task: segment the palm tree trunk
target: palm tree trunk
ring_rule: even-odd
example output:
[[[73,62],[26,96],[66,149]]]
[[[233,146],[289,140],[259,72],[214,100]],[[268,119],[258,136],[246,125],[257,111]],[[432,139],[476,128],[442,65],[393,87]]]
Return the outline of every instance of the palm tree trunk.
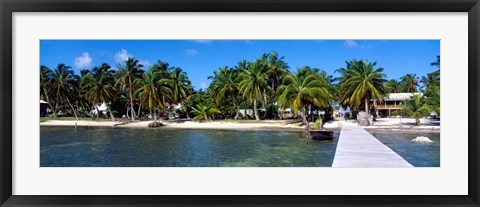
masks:
[[[161,116],[164,117],[166,105],[165,104],[165,97],[162,93],[162,99],[163,107]],[[162,117],[162,121],[163,123],[163,119]]]
[[[276,92],[274,88],[275,84],[275,78],[273,82],[272,80],[272,98],[271,96],[272,102],[271,101],[272,107],[271,105],[272,112],[272,117],[275,118],[274,103],[275,98],[276,94]]]
[[[129,76],[129,93],[130,97],[131,113],[131,117],[132,121],[135,121],[135,114],[133,106],[133,101],[132,86],[131,78]]]
[[[257,107],[256,106],[257,102],[255,98],[253,100],[253,109],[254,115],[256,120],[260,120],[260,119],[257,112]]]
[[[55,104],[55,109],[54,107],[53,111],[54,109],[53,114],[55,118],[57,116],[56,113],[58,106],[59,103],[58,98]]]
[[[237,104],[234,100],[234,108],[236,109],[236,113],[234,119],[237,120],[239,116],[239,111],[240,109],[239,104]]]
[[[367,119],[367,124],[370,125],[373,123],[370,123],[370,111],[368,107],[368,102],[369,100],[367,95],[365,98],[365,107]]]
[[[48,105],[50,106],[52,110],[54,109],[50,102],[50,101],[47,91],[45,87],[43,87],[43,90],[45,97],[47,100]]]
[[[184,100],[185,99],[181,98],[182,107],[186,114],[186,118],[189,119],[190,119],[187,109],[185,106]]]
[[[365,106],[365,110],[368,116],[370,115],[368,105],[368,98],[366,95],[364,102]]]
[[[154,120],[154,124],[155,124],[157,120],[157,116],[156,111],[156,109],[157,111],[156,106],[153,107]]]
[[[162,95],[162,102],[164,107],[166,107],[165,102],[165,97],[166,96]]]
[[[306,116],[306,110],[304,106],[302,109],[303,110],[302,113],[302,120],[303,122],[306,126],[306,130],[309,130],[309,123],[307,119],[306,118],[307,114]]]
[[[107,103],[107,109],[111,117],[113,123],[114,121],[115,123],[115,118],[112,112],[111,111],[110,107],[109,107]]]
[[[265,119],[267,115],[267,101],[266,92],[264,89],[263,98],[263,102],[262,104],[265,111],[264,115],[263,115],[262,119]]]
[[[141,108],[142,104],[141,103],[139,104],[138,113],[137,113],[139,120],[141,117]]]
[[[78,120],[79,120],[75,110],[72,105],[68,98],[66,98],[68,103],[69,103],[69,105],[73,111],[74,115],[77,121]]]
[[[378,109],[377,104],[378,106],[377,101],[374,101],[374,104],[375,114],[378,118],[379,116],[380,118],[379,113]]]
[[[420,120],[419,118],[414,119],[416,120],[416,125],[419,126],[421,125]]]

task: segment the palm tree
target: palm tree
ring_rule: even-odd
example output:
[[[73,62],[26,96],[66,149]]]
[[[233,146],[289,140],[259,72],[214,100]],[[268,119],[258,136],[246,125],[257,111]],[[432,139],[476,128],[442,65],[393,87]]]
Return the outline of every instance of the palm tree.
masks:
[[[417,88],[419,85],[419,78],[415,75],[417,74],[406,74],[400,78],[400,82],[402,89],[403,92],[410,93],[415,93],[418,91]]]
[[[333,75],[328,75],[327,72],[322,70],[318,74],[320,79],[325,81],[326,85],[325,87],[327,88],[331,96],[331,99],[328,101],[329,105],[325,112],[327,116],[323,117],[326,119],[322,121],[327,121],[331,118],[333,119],[334,114],[333,113],[335,109],[338,104],[338,97],[338,93],[335,86],[334,81],[335,83],[335,77],[334,79]],[[332,113],[327,113],[330,112]]]
[[[359,61],[353,60],[347,63],[347,68],[342,68],[337,70],[343,75],[339,79],[340,91],[345,99],[343,102],[349,104],[351,108],[356,109],[364,102],[365,110],[368,116],[370,113],[368,104],[370,99],[379,100],[383,99],[384,90],[383,85],[386,80],[384,79],[385,75],[383,72],[383,68],[373,68],[376,66],[376,62],[371,63],[365,60]]]
[[[437,58],[437,61],[435,62],[430,63],[431,66],[436,66],[439,70],[440,68],[440,56],[439,55],[435,58]]]
[[[165,78],[167,78],[169,75],[169,71],[174,69],[171,67],[170,67],[168,63],[161,60],[160,59],[157,63],[151,66],[150,69],[153,70],[157,71],[162,79]]]
[[[209,117],[210,116],[216,114],[221,113],[218,109],[214,107],[214,106],[211,102],[205,101],[203,102],[198,104],[194,107],[192,107],[193,111],[193,114],[194,112],[196,116],[192,119],[193,121],[206,120],[206,121],[210,120]]]
[[[210,94],[217,104],[217,105],[228,99],[232,100],[236,112],[234,120],[238,119],[239,113],[239,103],[237,98],[238,90],[238,85],[235,81],[237,75],[236,75],[234,69],[229,69],[226,65],[225,67],[221,67],[218,71],[216,69],[214,72],[214,76],[209,76],[208,79],[213,79],[209,87]]]
[[[71,97],[75,90],[75,85],[74,81],[78,78],[74,75],[73,70],[70,70],[71,67],[64,64],[58,64],[56,68],[54,69],[53,74],[53,87],[55,91],[56,98],[57,100],[55,109],[58,108],[58,103],[61,102],[67,101],[68,104],[73,112],[76,119],[78,120],[78,117],[76,111],[71,103],[69,96],[70,97]]]
[[[308,66],[304,66],[297,69],[297,74],[301,79],[305,79],[308,76],[312,74],[316,74],[320,72],[320,69],[316,68],[312,68]]]
[[[138,78],[142,77],[143,72],[142,67],[143,69],[143,64],[139,64],[139,60],[138,60],[134,58],[128,58],[124,63],[123,65],[119,65],[120,71],[120,77],[117,81],[116,84],[121,89],[119,90],[124,91],[128,90],[129,94],[130,104],[131,118],[133,122],[135,119],[135,115],[134,106],[133,104],[135,87],[134,82],[136,78]]]
[[[395,79],[392,79],[386,82],[385,83],[385,92],[388,93],[398,93],[402,92],[401,88],[401,84]]]
[[[277,52],[273,51],[271,52],[262,56],[262,61],[266,68],[266,72],[269,76],[271,84],[271,89],[272,93],[271,97],[272,105],[272,113],[273,111],[274,102],[276,95],[276,90],[279,85],[280,85],[282,77],[287,73],[288,73],[288,68],[289,68],[288,64],[284,61],[284,56],[280,57],[279,57]]]
[[[427,76],[423,76],[420,82],[423,84],[421,88],[425,90],[425,91],[432,87],[439,87],[440,85],[440,70],[437,70],[431,73],[428,73]]]
[[[174,102],[178,104],[179,100],[181,101],[187,97],[190,93],[190,87],[191,83],[186,73],[180,68],[176,67],[171,71],[170,76],[170,86],[172,90],[173,97],[172,97]]]
[[[109,102],[115,97],[115,90],[114,85],[115,81],[114,74],[114,70],[111,69],[110,65],[104,63],[98,67],[94,67],[90,73],[88,73],[82,78],[81,85],[86,91],[85,95],[88,100],[95,106],[97,113],[97,118],[99,117],[98,104],[105,103],[108,111],[114,123],[115,118],[109,106]]]
[[[153,119],[154,127],[157,120],[157,114],[156,112],[158,107],[163,108],[164,106],[161,99],[161,91],[171,91],[166,85],[168,80],[162,78],[160,71],[156,70],[155,67],[151,67],[148,72],[144,73],[142,78],[135,80],[137,84],[141,86],[135,93],[140,98],[140,102],[148,107],[151,114],[153,110]]]
[[[412,96],[411,100],[406,101],[402,108],[405,114],[406,115],[414,118],[417,126],[420,126],[420,118],[427,116],[428,116],[432,109],[429,105],[428,106],[426,100],[423,96],[417,95],[413,95],[415,96]]]
[[[291,106],[292,110],[295,114],[301,113],[302,120],[304,124],[308,127],[308,122],[306,118],[307,113],[306,106],[312,104],[318,107],[328,107],[328,102],[332,95],[329,90],[329,83],[318,74],[310,74],[305,77],[303,77],[304,74],[300,71],[295,74],[289,74],[284,77],[283,81],[283,85],[279,86],[278,91],[277,91],[279,95],[278,99],[278,103],[284,108],[287,106]]]
[[[248,69],[248,62],[245,60],[241,60],[243,61],[239,61],[235,67],[233,69],[235,72],[236,80],[235,78],[235,83],[237,83],[237,88],[239,91],[239,83],[240,79],[238,77],[242,71]],[[239,102],[239,108],[241,108],[243,103],[244,109],[244,113],[245,117],[243,118],[248,118],[247,113],[247,108],[249,107],[245,107],[245,104],[252,104],[242,96],[244,95],[239,92],[239,93],[237,93],[236,97]]]
[[[239,86],[239,91],[243,96],[245,98],[253,104],[253,108],[254,114],[256,120],[260,120],[257,110],[257,100],[263,100],[263,91],[268,87],[266,83],[268,76],[262,69],[260,60],[256,60],[256,61],[248,63],[247,68],[242,70],[237,79]]]
[[[185,73],[181,68],[175,67],[171,72],[169,78],[169,84],[171,91],[171,96],[173,103],[179,103],[184,101],[188,96],[192,94],[193,90],[193,88],[189,79],[188,78],[186,71]],[[188,117],[188,112],[187,115]]]
[[[170,79],[170,71],[174,69],[168,64],[168,63],[161,60],[160,60],[155,64],[150,67],[153,70],[157,71],[160,75],[160,79]],[[165,109],[167,99],[169,102],[173,102],[172,99],[172,92],[170,89],[167,91],[162,88],[160,88],[159,91],[162,97],[162,103]],[[162,111],[162,114],[164,114],[164,111]],[[187,116],[188,118],[188,114],[187,112]]]
[[[52,86],[53,76],[53,71],[47,67],[42,65],[40,68],[40,86],[42,90],[44,96],[49,106],[53,111],[54,109],[52,103],[49,97],[49,90]],[[55,112],[54,110],[54,114],[55,116]]]

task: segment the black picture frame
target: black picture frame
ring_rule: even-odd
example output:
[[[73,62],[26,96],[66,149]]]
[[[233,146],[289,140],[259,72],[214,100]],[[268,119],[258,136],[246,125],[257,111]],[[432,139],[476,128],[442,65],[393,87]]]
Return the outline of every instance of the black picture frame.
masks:
[[[130,0],[62,0],[0,0],[1,21],[0,44],[0,81],[0,104],[0,203],[4,206],[149,206],[273,206],[370,206],[374,205],[387,206],[480,206],[479,197],[479,152],[480,146],[478,140],[480,128],[478,124],[479,110],[479,50],[480,46],[479,39],[480,6],[478,0],[335,0],[228,0],[142,0],[138,1]],[[12,117],[12,71],[12,12],[468,12],[468,115],[468,167],[468,195],[462,196],[449,195],[443,196],[293,196],[141,196],[91,196],[87,195],[75,196],[38,196],[12,195]]]

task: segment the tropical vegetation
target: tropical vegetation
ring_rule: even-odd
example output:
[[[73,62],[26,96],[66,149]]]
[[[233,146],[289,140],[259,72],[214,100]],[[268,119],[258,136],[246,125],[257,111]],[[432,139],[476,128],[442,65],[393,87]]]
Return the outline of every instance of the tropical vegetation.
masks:
[[[428,67],[437,67],[434,71],[422,77],[412,74],[406,74],[398,79],[388,79],[382,67],[377,66],[377,62],[365,60],[347,60],[344,67],[335,70],[336,77],[320,69],[306,66],[292,70],[284,57],[273,50],[251,61],[243,60],[232,66],[225,66],[214,69],[213,74],[207,78],[212,81],[206,89],[195,90],[187,74],[182,68],[174,67],[161,60],[147,68],[137,59],[132,57],[114,67],[104,63],[90,69],[82,69],[78,75],[68,66],[62,63],[52,69],[42,65],[40,69],[40,98],[45,100],[52,111],[51,116],[66,116],[99,118],[108,116],[113,122],[117,118],[124,118],[133,121],[140,119],[151,119],[155,124],[160,117],[165,118],[181,117],[207,121],[215,119],[284,119],[284,112],[290,110],[305,126],[321,118],[322,123],[332,118],[333,111],[340,108],[350,108],[353,114],[363,111],[370,115],[375,108],[374,103],[381,102],[391,93],[412,93],[417,94],[402,107],[406,115],[416,119],[419,125],[419,118],[427,116],[433,111],[440,116],[440,57]],[[106,106],[105,112],[99,113],[99,108],[102,104]]]
[[[423,96],[417,95],[413,95],[411,100],[409,100],[405,101],[405,105],[402,106],[403,110],[403,111],[406,115],[411,117],[414,118],[417,126],[420,126],[420,118],[424,117],[429,115],[432,110],[430,106],[431,105],[428,105],[425,97]]]

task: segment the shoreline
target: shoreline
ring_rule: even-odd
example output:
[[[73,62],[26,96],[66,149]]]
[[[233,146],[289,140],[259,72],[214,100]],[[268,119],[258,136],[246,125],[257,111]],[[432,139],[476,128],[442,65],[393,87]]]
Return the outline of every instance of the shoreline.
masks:
[[[175,120],[173,121],[164,121],[165,126],[159,128],[182,129],[239,129],[246,130],[250,129],[255,130],[261,129],[268,130],[287,130],[300,131],[305,130],[305,126],[301,126],[301,123],[282,120],[268,120],[245,122],[242,123],[243,120],[235,121],[231,120],[227,121],[218,120],[209,122],[204,122],[182,121]],[[40,123],[40,126],[68,126],[72,127],[76,126],[81,127],[108,127],[131,128],[148,128],[148,124],[153,121],[140,121],[127,123],[124,121],[114,121],[116,122],[106,121],[72,120],[49,120]],[[368,131],[392,131],[415,132],[440,132],[440,125],[430,125],[414,126],[410,125],[407,119],[402,119],[406,123],[401,127],[391,120],[384,124],[375,123],[375,125],[361,127]],[[343,125],[352,125],[359,126],[352,120],[347,121],[341,120],[334,120],[326,123],[324,126],[326,130],[331,130],[336,131],[340,130]]]
[[[218,121],[208,122],[201,122],[185,121],[181,122],[173,121],[164,121],[165,125],[157,128],[185,129],[272,129],[297,130],[303,130],[306,128],[304,126],[300,126],[297,124],[280,123],[272,122],[247,123],[227,122]],[[132,122],[128,123],[116,121],[117,122],[97,121],[89,121],[81,120],[77,121],[73,120],[49,120],[51,121],[41,122],[39,126],[57,126],[74,127],[75,125],[79,127],[107,127],[130,128],[149,128],[147,125],[153,121],[144,121]]]

